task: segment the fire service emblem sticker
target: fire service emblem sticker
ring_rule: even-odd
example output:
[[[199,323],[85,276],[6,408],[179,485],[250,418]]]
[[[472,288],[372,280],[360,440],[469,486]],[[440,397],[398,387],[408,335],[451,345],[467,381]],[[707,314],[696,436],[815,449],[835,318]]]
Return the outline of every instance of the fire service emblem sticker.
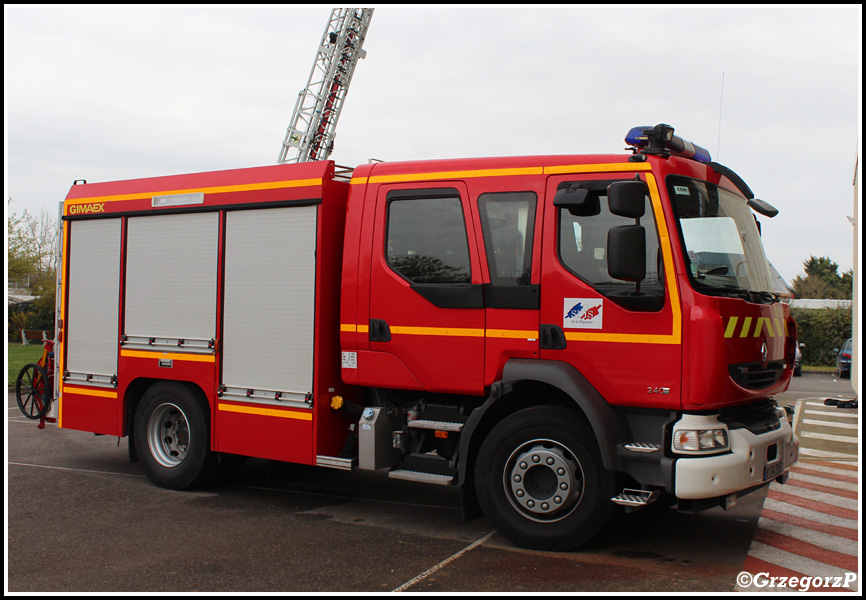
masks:
[[[563,328],[602,329],[603,317],[603,299],[597,298],[564,298],[563,321]]]

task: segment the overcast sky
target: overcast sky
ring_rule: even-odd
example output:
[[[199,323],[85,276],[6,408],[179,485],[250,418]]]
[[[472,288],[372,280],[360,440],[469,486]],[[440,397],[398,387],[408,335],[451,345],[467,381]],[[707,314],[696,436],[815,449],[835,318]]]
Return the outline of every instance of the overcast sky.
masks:
[[[778,5],[765,7],[524,5],[502,7],[387,5],[376,8],[365,46],[369,56],[358,65],[340,120],[332,159],[343,165],[357,165],[370,159],[399,160],[449,157],[623,152],[625,132],[634,125],[672,124],[679,135],[708,149],[716,160],[739,172],[755,193],[781,210],[762,227],[769,259],[789,283],[811,255],[831,257],[844,272],[853,266],[854,181],[862,113],[862,6]],[[4,5],[6,190],[13,212],[55,210],[75,178],[93,182],[275,164],[298,92],[306,83],[331,7],[326,5],[158,6]]]

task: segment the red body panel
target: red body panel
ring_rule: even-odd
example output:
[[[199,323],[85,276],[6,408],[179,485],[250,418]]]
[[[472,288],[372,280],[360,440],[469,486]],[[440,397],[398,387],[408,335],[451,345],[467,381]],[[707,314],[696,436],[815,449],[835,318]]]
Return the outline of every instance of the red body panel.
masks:
[[[683,410],[702,410],[743,403],[785,390],[787,376],[769,389],[751,390],[735,385],[728,373],[728,364],[753,361],[760,357],[760,343],[767,339],[770,361],[786,360],[791,338],[779,333],[780,322],[788,329],[788,308],[780,304],[771,306],[703,296],[692,291],[685,269],[676,220],[670,209],[664,182],[666,175],[675,174],[706,180],[738,193],[734,185],[703,164],[683,159],[650,157],[646,162],[631,162],[624,156],[603,155],[450,160],[366,165],[355,172],[350,193],[346,238],[352,249],[344,254],[340,344],[344,351],[358,351],[357,367],[342,369],[344,381],[377,387],[420,389],[483,396],[491,384],[501,378],[504,366],[510,358],[540,358],[567,362],[579,370],[609,403],[622,406]],[[446,309],[443,316],[432,318],[417,309],[423,302],[412,298],[406,282],[389,269],[383,255],[384,193],[389,189],[425,189],[439,186],[463,189],[473,267],[472,282],[490,283],[477,205],[479,194],[532,190],[538,197],[531,283],[541,285],[541,302],[539,310],[484,309],[484,372],[474,370],[480,348],[468,338],[452,337],[450,332],[415,338],[401,348],[392,342],[368,342],[368,321],[386,316],[399,325],[474,329],[481,320],[471,320],[470,311]],[[537,336],[540,323],[562,324],[563,298],[601,298],[600,294],[565,268],[558,257],[556,212],[551,205],[557,184],[564,181],[631,179],[637,174],[648,183],[652,196],[653,218],[659,233],[666,285],[664,306],[656,312],[634,312],[607,301],[603,330],[565,330],[569,343],[565,350],[539,350]],[[724,338],[726,322],[732,317],[773,322],[772,337],[768,328],[749,338]],[[376,349],[376,355],[361,352],[367,348]],[[385,316],[376,310],[385,305]]]
[[[119,217],[134,215],[263,207],[278,203],[288,207],[293,202],[318,203],[314,339],[313,409],[303,410],[221,400],[218,392],[222,355],[218,336],[213,353],[168,352],[124,349],[122,343],[117,346],[117,383],[115,389],[61,384],[59,426],[120,436],[129,434],[129,397],[141,382],[161,380],[186,381],[198,386],[209,400],[213,450],[308,464],[314,464],[316,454],[336,455],[345,439],[346,416],[329,409],[330,398],[338,394],[350,400],[358,396],[357,390],[343,384],[339,377],[339,322],[340,274],[348,183],[334,180],[333,162],[318,162],[72,186],[63,212],[69,219]],[[151,206],[154,195],[203,194],[201,203],[164,208]],[[121,269],[118,341],[123,334],[124,287],[125,269]],[[222,298],[223,272],[221,253],[217,276],[218,297]],[[225,219],[220,218],[219,247],[223,248]],[[216,331],[222,331],[222,307],[218,303]],[[160,359],[171,360],[171,367],[160,366]],[[124,263],[125,237],[120,260]],[[65,347],[58,354],[62,362]]]
[[[466,159],[363,165],[356,168],[351,184],[335,181],[332,162],[308,163],[72,186],[63,212],[69,220],[177,212],[214,211],[302,203],[318,205],[312,409],[286,408],[220,399],[222,356],[218,338],[213,353],[175,356],[172,368],[160,367],[161,351],[126,351],[119,343],[117,388],[61,384],[60,426],[126,436],[129,423],[129,397],[142,381],[164,379],[192,382],[206,394],[212,414],[212,448],[219,451],[314,465],[317,455],[337,456],[347,436],[348,417],[329,408],[333,395],[359,403],[364,386],[465,395],[483,401],[510,359],[545,359],[572,364],[611,405],[676,410],[710,410],[783,392],[789,380],[793,356],[793,330],[786,305],[759,305],[736,299],[707,297],[693,291],[686,272],[676,220],[671,211],[664,181],[670,173],[698,178],[736,190],[732,184],[696,161],[650,157],[644,162],[632,162],[622,155]],[[537,200],[534,218],[530,283],[539,293],[536,304],[519,307],[438,307],[419,295],[386,260],[388,203],[390,192],[444,188],[458,190],[466,227],[472,287],[492,285],[478,198],[483,194],[532,193]],[[637,176],[649,185],[653,213],[644,217],[656,223],[664,268],[664,301],[659,311],[632,311],[608,300],[564,266],[557,253],[558,213],[552,202],[560,182],[627,179]],[[728,366],[762,361],[762,344],[768,349],[764,361],[786,361],[786,375],[770,387],[754,390],[735,384]],[[569,298],[595,302],[604,322],[598,329],[570,328],[562,313]],[[562,349],[540,349],[539,328],[546,324],[562,327],[568,344]],[[154,209],[152,197],[202,193],[201,204]],[[390,341],[371,341],[370,319],[386,321],[392,334]],[[125,270],[121,268],[119,338],[122,334]],[[219,255],[218,298],[223,298],[223,255]],[[217,301],[217,332],[223,327],[222,305]],[[225,218],[220,219],[219,248],[224,244]]]

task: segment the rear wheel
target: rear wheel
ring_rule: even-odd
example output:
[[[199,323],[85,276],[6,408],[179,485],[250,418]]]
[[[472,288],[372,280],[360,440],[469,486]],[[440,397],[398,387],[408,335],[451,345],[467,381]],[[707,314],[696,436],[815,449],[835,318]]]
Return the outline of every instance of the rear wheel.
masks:
[[[158,486],[173,489],[187,489],[206,483],[213,474],[216,462],[214,453],[210,451],[209,422],[206,400],[195,390],[182,384],[163,382],[154,385],[146,392],[136,412],[134,427],[136,453],[147,476]]]
[[[592,431],[578,413],[561,407],[545,406],[525,409],[506,418],[492,430],[481,447],[475,469],[476,492],[484,512],[502,534],[517,545],[542,550],[569,550],[587,542],[602,528],[612,511],[611,498],[614,494],[614,475],[603,467]]]

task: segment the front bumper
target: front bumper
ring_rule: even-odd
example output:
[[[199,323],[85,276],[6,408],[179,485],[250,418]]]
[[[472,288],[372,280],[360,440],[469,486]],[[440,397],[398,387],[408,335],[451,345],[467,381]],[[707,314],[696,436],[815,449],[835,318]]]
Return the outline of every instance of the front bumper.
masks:
[[[780,429],[755,435],[745,428],[729,430],[731,451],[725,454],[709,456],[682,457],[677,459],[674,468],[674,492],[678,499],[706,499],[729,495],[749,489],[771,481],[785,474],[798,460],[799,442],[786,419],[780,417]]]

